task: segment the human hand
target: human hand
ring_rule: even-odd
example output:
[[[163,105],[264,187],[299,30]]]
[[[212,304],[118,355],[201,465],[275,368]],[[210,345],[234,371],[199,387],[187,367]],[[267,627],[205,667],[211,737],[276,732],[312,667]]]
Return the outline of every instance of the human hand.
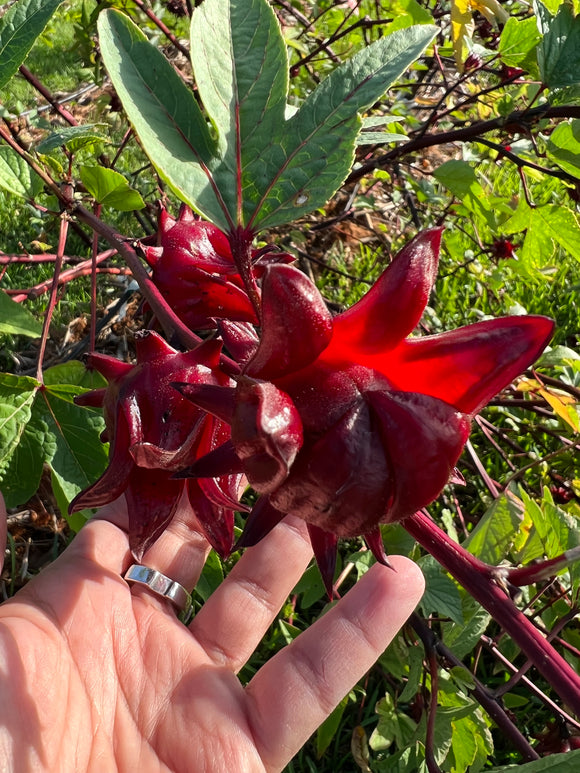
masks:
[[[121,577],[132,562],[125,530],[126,512],[124,500],[118,500],[88,522],[61,557],[0,608],[0,769],[19,771],[166,771],[196,773],[280,771],[325,718],[382,653],[417,604],[423,590],[423,579],[417,566],[403,557],[390,557],[395,571],[376,564],[330,611],[264,665],[244,688],[236,675],[249,658],[312,557],[304,522],[288,517],[256,546],[248,550],[187,628],[179,622],[171,605],[140,586],[129,587]],[[145,554],[142,564],[158,570],[192,590],[200,575],[208,550],[207,542],[195,532],[194,516],[187,508],[180,508],[169,528]],[[5,510],[0,496],[0,523],[5,524]]]

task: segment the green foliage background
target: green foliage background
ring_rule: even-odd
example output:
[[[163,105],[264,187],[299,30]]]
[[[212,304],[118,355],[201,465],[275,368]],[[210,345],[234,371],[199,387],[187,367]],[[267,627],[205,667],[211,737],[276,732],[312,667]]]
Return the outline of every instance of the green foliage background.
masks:
[[[506,5],[511,18],[503,25],[484,2],[466,12],[459,1],[440,6],[415,0],[273,3],[268,24],[281,27],[284,45],[271,51],[272,65],[289,56],[289,81],[278,67],[270,110],[287,131],[286,97],[307,124],[320,109],[311,95],[320,83],[353,55],[395,31],[425,24],[424,43],[435,21],[438,35],[417,64],[392,73],[392,90],[372,90],[342,116],[353,139],[361,126],[356,111],[365,110],[356,151],[343,154],[337,125],[337,171],[311,199],[278,217],[267,209],[255,214],[263,188],[249,197],[251,205],[199,201],[193,184],[176,180],[168,155],[157,157],[147,137],[143,94],[125,95],[124,106],[141,137],[122,143],[129,124],[102,65],[100,49],[114,55],[116,38],[129,32],[140,45],[146,40],[181,69],[174,88],[191,95],[191,68],[184,56],[132,0],[105,4],[130,15],[141,33],[112,15],[97,47],[96,19],[103,2],[22,0],[0,16],[0,100],[3,120],[23,149],[58,182],[73,182],[79,202],[102,205],[104,219],[130,238],[142,238],[155,230],[155,200],[161,198],[177,211],[176,192],[225,227],[240,214],[265,232],[259,236],[293,252],[335,309],[359,299],[405,239],[418,230],[438,223],[446,226],[439,279],[420,328],[432,334],[494,315],[526,313],[547,314],[558,322],[554,342],[528,379],[496,400],[476,423],[470,445],[459,466],[467,485],[448,488],[431,511],[448,533],[484,561],[514,565],[558,556],[580,544],[580,468],[578,452],[580,376],[580,232],[577,203],[580,196],[580,19],[576,5],[558,2]],[[43,297],[15,305],[2,293],[0,300],[0,471],[3,490],[14,513],[30,501],[48,469],[57,513],[106,466],[106,448],[98,440],[103,418],[72,403],[73,395],[96,385],[77,362],[67,362],[62,332],[90,303],[88,279],[69,284],[54,319],[55,352],[40,384],[31,365],[44,307]],[[545,742],[554,719],[542,696],[519,681],[511,684],[509,662],[520,664],[518,650],[487,614],[430,556],[424,556],[401,526],[383,528],[388,551],[409,554],[419,562],[429,582],[420,610],[432,630],[463,665],[439,669],[436,761],[448,773],[487,770],[521,762],[521,757],[473,697],[473,672],[516,718],[517,726],[537,749]],[[425,703],[432,685],[421,642],[405,630],[289,766],[287,771],[425,771]],[[5,142],[0,145],[0,249],[5,255],[54,250],[58,235],[58,200]],[[576,669],[580,666],[580,635],[576,619],[580,570],[573,562],[552,581],[523,588],[517,604],[549,631],[566,617],[560,635],[563,654]],[[241,678],[248,680],[261,663],[326,611],[324,589],[314,566],[304,576]],[[81,125],[72,128],[43,108],[29,79],[14,66],[16,51],[31,50],[25,64],[51,93],[76,93],[68,105]],[[227,118],[217,115],[211,129],[192,97],[187,118],[204,136],[208,157],[218,158],[227,185]],[[52,266],[11,263],[2,274],[1,289],[30,288],[51,276]],[[342,593],[369,568],[369,555],[357,542],[342,545],[339,567]],[[224,564],[212,554],[195,593],[201,605],[239,557],[235,555]],[[520,765],[525,770],[572,771],[578,764],[578,752]],[[157,3],[152,9],[186,48],[188,44],[188,22]],[[38,14],[24,39],[11,33],[15,12],[24,6]],[[212,62],[212,52],[196,51],[200,96],[211,104],[203,68]],[[99,285],[99,303],[103,306],[126,289],[106,276]],[[79,230],[67,242],[67,253],[87,258],[91,248]],[[20,546],[12,538],[6,588],[15,589]],[[296,134],[268,127],[285,160]],[[301,195],[306,182],[289,177],[280,184],[287,202]],[[450,13],[467,12],[464,37],[451,37]],[[560,717],[558,743],[579,731]],[[249,143],[249,165],[257,162],[263,147]],[[474,70],[461,69],[468,52],[478,60]],[[554,699],[550,686],[536,679],[538,688]],[[132,330],[124,332],[130,356]],[[70,524],[72,534],[83,518]]]

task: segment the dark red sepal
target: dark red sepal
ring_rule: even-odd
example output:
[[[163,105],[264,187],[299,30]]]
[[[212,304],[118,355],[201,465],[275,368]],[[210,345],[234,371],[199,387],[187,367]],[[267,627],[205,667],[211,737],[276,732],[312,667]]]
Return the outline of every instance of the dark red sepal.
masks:
[[[268,497],[263,496],[258,499],[246,521],[244,529],[236,544],[236,549],[250,547],[256,544],[263,538],[287,515],[278,510],[270,504]]]
[[[390,568],[392,566],[389,561],[384,546],[382,534],[379,525],[376,528],[363,535],[363,539],[373,554],[376,560],[383,565]]]
[[[322,529],[308,522],[307,526],[316,561],[326,590],[330,601],[334,599],[335,595],[333,587],[335,570],[336,570],[338,538],[333,534]]]

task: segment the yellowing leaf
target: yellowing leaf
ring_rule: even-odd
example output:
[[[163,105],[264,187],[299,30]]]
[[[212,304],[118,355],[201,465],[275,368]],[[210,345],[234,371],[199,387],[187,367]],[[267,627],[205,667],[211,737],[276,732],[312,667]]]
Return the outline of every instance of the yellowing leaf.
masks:
[[[366,732],[362,726],[356,726],[353,731],[351,742],[351,751],[353,758],[360,770],[364,773],[371,773],[371,769],[369,766],[369,750]]]
[[[501,6],[497,0],[452,0],[451,9],[452,40],[456,64],[459,71],[463,71],[463,64],[469,52],[468,43],[472,38],[475,27],[472,16],[474,11],[478,11],[491,23],[498,22],[505,23],[509,17],[508,12]]]
[[[552,408],[556,414],[576,432],[580,432],[580,417],[576,409],[576,402],[572,396],[566,393],[544,387],[539,387],[538,392]]]
[[[472,17],[470,0],[452,0],[451,11],[452,42],[456,64],[459,71],[463,71],[463,65],[468,53],[466,40],[471,40],[475,27]]]
[[[474,11],[479,11],[490,23],[494,23],[496,21],[505,24],[509,17],[509,13],[495,0],[471,0],[471,9]]]
[[[580,432],[580,416],[577,409],[577,401],[569,394],[563,391],[556,389],[547,387],[535,379],[522,378],[518,383],[517,388],[519,391],[532,393],[541,396],[551,407],[556,414],[576,432]]]

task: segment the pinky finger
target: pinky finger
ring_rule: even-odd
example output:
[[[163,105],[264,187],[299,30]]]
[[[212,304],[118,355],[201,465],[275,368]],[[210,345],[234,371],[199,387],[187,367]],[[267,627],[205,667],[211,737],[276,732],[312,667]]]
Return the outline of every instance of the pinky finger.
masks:
[[[424,589],[424,580],[418,567],[408,559],[391,555],[389,559],[395,571],[376,564],[336,606],[262,667],[246,688],[247,706],[254,737],[266,771],[278,771],[283,768],[347,693],[362,677],[387,647],[419,602]]]

